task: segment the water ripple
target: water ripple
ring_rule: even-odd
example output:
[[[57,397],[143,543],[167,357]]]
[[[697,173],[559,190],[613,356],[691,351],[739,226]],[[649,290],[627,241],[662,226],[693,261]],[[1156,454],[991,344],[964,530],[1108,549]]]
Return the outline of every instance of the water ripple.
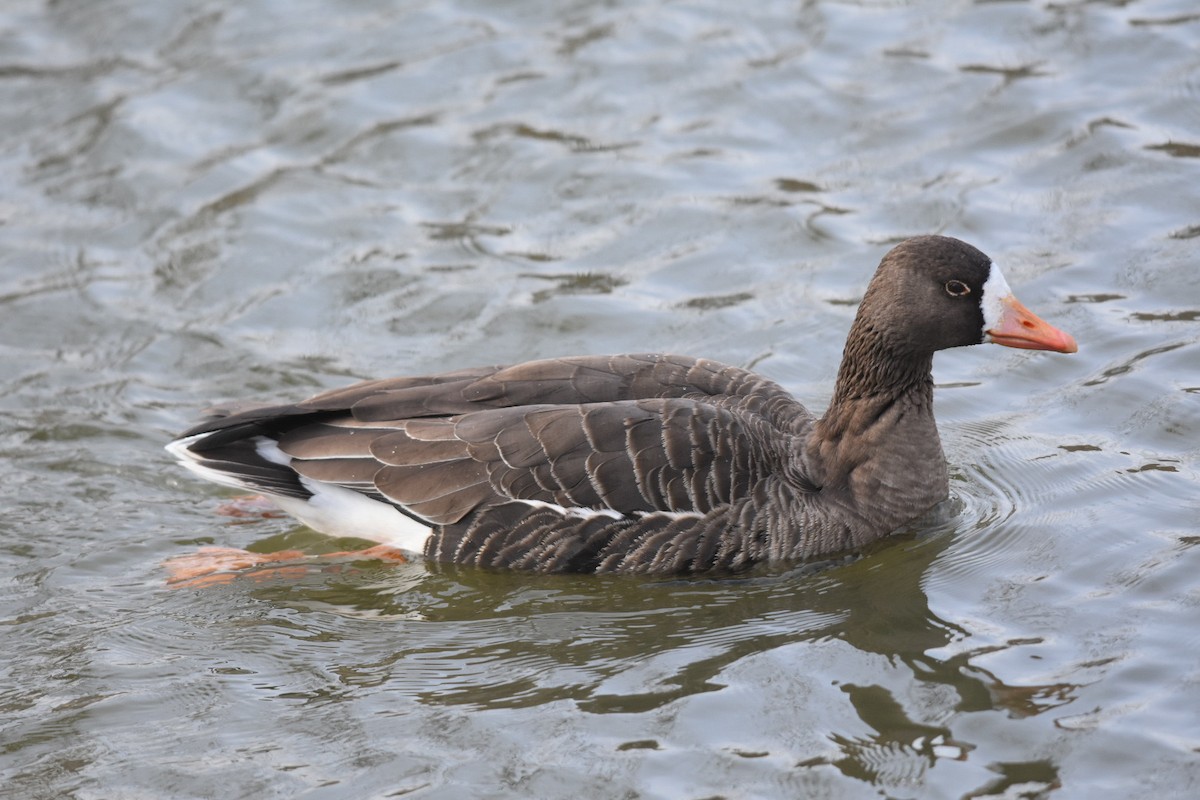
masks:
[[[5,789],[15,797],[212,796],[222,786],[253,796],[473,796],[570,798],[597,784],[620,796],[868,797],[1048,794],[1176,797],[1194,784],[1196,680],[1180,634],[1194,629],[1200,439],[1196,350],[1200,80],[1194,2],[770,2],[366,3],[112,1],[3,4],[0,67],[0,309],[0,531]],[[301,397],[354,379],[579,352],[674,350],[757,367],[821,405],[872,263],[902,235],[937,231],[968,237],[1002,262],[1023,301],[1081,342],[1071,358],[984,348],[938,355],[939,399],[953,497],[929,517],[855,558],[728,579],[661,581],[514,576],[413,565],[390,570],[358,564],[200,590],[167,591],[159,563],[198,541],[238,546],[316,539],[282,520],[229,526],[209,514],[216,495],[170,469],[160,444],[212,400]]]

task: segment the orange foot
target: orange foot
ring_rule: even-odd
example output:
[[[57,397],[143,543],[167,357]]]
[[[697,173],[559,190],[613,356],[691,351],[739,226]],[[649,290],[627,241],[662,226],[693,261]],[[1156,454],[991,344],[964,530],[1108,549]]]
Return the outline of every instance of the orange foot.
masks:
[[[360,551],[341,551],[313,557],[298,550],[288,550],[271,553],[255,553],[235,548],[219,547],[203,547],[193,554],[171,558],[163,563],[168,572],[167,585],[173,588],[196,588],[230,583],[240,578],[262,581],[284,578],[293,579],[301,577],[308,572],[310,564],[335,562],[328,568],[340,570],[340,562],[359,560],[378,560],[394,563],[404,563],[408,560],[402,551],[387,545],[379,545]],[[282,562],[283,566],[265,566]]]
[[[389,545],[380,544],[362,550],[352,551],[340,551],[327,554],[319,557],[326,559],[361,560],[376,560],[398,564],[407,563],[409,559],[405,552]]]
[[[228,500],[217,507],[216,514],[237,518],[280,518],[288,516],[282,510],[263,495],[239,495]]]

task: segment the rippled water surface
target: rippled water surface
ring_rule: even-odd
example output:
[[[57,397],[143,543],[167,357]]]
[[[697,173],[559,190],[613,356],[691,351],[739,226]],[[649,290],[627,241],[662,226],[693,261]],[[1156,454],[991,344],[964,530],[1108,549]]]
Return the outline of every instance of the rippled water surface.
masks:
[[[227,798],[1198,797],[1200,789],[1200,19],[1193,0],[1098,2],[318,2],[13,2],[0,12],[0,795],[23,798]],[[219,516],[226,492],[183,475],[160,448],[210,401],[299,397],[357,379],[562,354],[672,350],[757,368],[823,408],[856,302],[880,255],[899,238],[928,231],[961,236],[994,256],[1025,303],[1081,342],[1075,357],[983,347],[940,354],[934,375],[954,497],[938,514],[849,562],[716,580],[542,577],[367,562],[170,591],[160,562],[207,544],[268,550],[338,546],[284,520]]]

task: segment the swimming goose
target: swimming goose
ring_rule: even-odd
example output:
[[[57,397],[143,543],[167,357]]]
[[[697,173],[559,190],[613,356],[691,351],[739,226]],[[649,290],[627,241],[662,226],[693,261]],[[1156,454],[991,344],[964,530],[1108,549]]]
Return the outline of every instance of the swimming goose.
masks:
[[[853,550],[889,534],[948,497],[948,475],[932,409],[932,357],[940,349],[990,342],[1010,347],[1073,353],[1075,340],[1031,313],[1014,297],[998,267],[981,251],[955,238],[924,236],[904,241],[884,256],[856,311],[828,410],[819,419],[775,383],[745,369],[678,355],[581,356],[454,371],[432,376],[368,381],[289,404],[216,411],[167,446],[183,465],[211,481],[261,493],[306,525],[329,535],[361,537],[437,561],[544,572],[673,574],[740,571],[762,563],[791,562]]]

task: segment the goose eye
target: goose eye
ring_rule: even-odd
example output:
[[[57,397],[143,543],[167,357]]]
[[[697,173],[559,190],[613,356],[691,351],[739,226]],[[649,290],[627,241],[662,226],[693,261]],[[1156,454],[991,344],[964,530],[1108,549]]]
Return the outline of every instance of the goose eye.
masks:
[[[963,296],[970,293],[970,287],[963,282],[958,280],[950,280],[945,285],[945,289],[950,296]]]

